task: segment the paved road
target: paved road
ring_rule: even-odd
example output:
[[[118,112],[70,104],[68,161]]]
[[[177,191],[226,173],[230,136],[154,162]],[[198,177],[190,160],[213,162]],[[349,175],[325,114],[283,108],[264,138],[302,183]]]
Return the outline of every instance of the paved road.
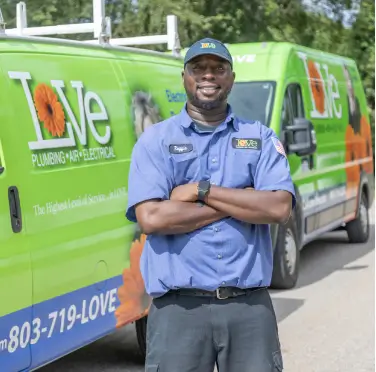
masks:
[[[375,304],[374,293],[375,278],[374,274],[375,262],[374,252],[375,244],[374,225],[372,225],[372,235],[368,244],[350,245],[344,232],[337,232],[325,235],[321,240],[311,243],[302,251],[300,279],[296,288],[289,291],[271,291],[272,296],[277,315],[286,372],[373,372],[375,367],[374,308]],[[137,351],[134,329],[131,325],[106,338],[76,352],[41,369],[40,372],[144,372],[142,361]]]

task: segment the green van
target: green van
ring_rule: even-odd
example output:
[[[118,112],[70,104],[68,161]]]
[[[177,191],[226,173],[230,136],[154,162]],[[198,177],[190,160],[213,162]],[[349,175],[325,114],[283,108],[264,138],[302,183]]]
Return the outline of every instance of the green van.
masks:
[[[368,240],[370,228],[368,211],[374,200],[374,174],[371,130],[364,91],[357,67],[353,60],[288,43],[250,43],[227,45],[233,57],[236,81],[229,99],[236,114],[246,119],[259,121],[272,128],[283,142],[288,158],[297,196],[297,206],[288,224],[272,227],[275,251],[272,287],[281,289],[294,288],[298,277],[300,250],[308,243],[324,233],[337,229],[346,229],[350,243],[362,243]]]

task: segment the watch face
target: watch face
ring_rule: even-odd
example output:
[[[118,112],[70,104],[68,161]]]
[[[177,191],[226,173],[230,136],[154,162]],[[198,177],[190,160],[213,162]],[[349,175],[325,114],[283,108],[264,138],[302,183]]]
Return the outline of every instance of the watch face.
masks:
[[[210,187],[210,182],[208,181],[200,181],[198,187],[198,199],[202,201],[207,193]]]
[[[200,189],[204,189],[202,190],[207,191],[210,185],[210,182],[208,181],[201,181],[199,184]]]

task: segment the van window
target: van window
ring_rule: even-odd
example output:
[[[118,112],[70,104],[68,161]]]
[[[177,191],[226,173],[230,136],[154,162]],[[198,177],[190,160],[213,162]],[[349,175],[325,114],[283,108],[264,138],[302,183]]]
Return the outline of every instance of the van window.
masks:
[[[295,118],[301,118],[305,117],[303,101],[302,97],[301,88],[299,84],[290,84],[287,89],[288,93],[290,97],[293,116]]]
[[[235,82],[228,100],[229,104],[231,105],[234,112],[237,116],[246,120],[256,120],[269,127],[274,100],[275,88],[275,82],[267,81],[255,82]]]
[[[284,128],[285,126],[292,125],[293,123],[293,115],[291,107],[291,102],[290,97],[288,91],[286,91],[284,98],[282,107],[281,120],[281,127]]]

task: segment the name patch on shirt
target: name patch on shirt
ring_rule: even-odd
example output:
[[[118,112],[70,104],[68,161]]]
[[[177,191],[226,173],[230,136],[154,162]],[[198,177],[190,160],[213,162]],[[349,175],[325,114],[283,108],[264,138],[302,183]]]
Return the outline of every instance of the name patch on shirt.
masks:
[[[169,152],[173,154],[179,154],[188,153],[192,151],[193,149],[193,145],[191,144],[173,144],[169,145]]]
[[[245,149],[260,150],[261,148],[261,139],[255,138],[232,138],[232,144],[233,148],[240,149]]]

